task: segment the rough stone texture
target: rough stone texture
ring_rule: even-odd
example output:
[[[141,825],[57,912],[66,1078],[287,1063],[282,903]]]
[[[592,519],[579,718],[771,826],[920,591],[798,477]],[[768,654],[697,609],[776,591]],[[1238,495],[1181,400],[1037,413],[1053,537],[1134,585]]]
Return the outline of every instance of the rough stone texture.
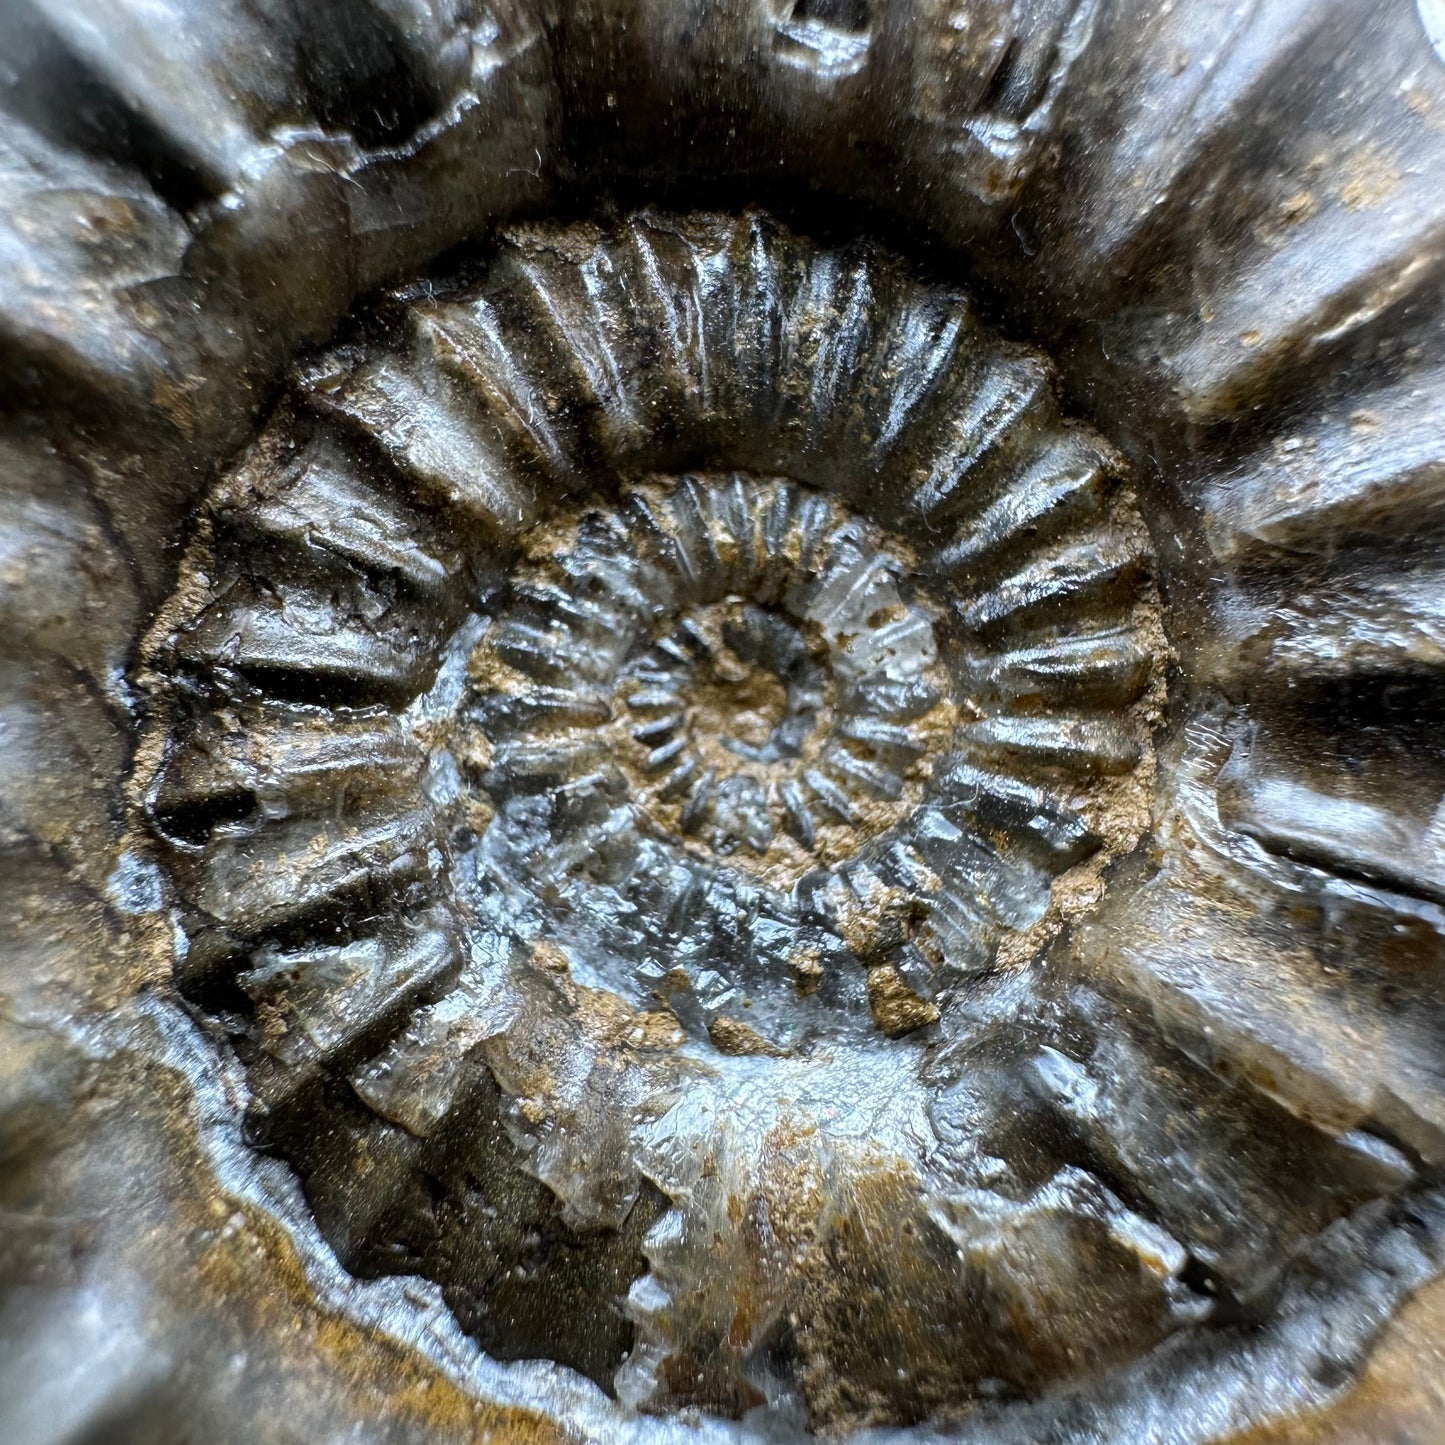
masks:
[[[1436,1439],[1429,1333],[1442,1245],[1442,627],[1438,602],[1444,61],[1430,4],[677,0],[345,0],[336,6],[12,0],[0,8],[0,833],[5,1432],[17,1440],[444,1438],[738,1439],[859,1425],[975,1440]],[[579,681],[616,640],[573,583],[647,548],[618,505],[662,497],[662,532],[728,545],[766,487],[866,518],[886,601],[831,642],[759,581],[657,616],[655,690],[683,700],[682,723],[629,704],[603,752],[621,787],[564,746],[604,726]],[[836,731],[839,657],[898,622],[948,675],[946,730],[889,691]],[[668,857],[705,883],[668,904],[699,959],[618,935],[616,900],[655,921]],[[620,817],[693,760],[712,783],[681,779],[645,868]],[[708,1004],[705,960],[724,992],[762,962],[753,1009]],[[643,989],[605,966],[650,958],[662,975]],[[950,437],[955,469],[926,469],[925,435]],[[842,768],[790,771],[816,738]],[[588,225],[492,227],[550,211]]]

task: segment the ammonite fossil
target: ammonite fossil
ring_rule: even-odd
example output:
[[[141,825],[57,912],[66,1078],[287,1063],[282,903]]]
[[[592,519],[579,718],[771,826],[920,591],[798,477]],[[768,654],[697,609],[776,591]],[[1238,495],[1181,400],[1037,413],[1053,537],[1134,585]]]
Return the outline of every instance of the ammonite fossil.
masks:
[[[0,1415],[16,1440],[345,1439],[1315,1441],[1438,1439],[1445,1094],[1440,512],[1445,31],[1434,5],[818,0],[339,0],[335,7],[19,0],[0,11],[5,420],[4,968]]]

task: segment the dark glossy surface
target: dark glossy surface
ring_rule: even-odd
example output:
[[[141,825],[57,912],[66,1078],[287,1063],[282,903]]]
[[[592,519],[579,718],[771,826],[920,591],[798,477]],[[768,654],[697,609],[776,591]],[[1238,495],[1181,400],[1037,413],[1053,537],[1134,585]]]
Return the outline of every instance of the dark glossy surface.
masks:
[[[0,7],[0,842],[4,845],[0,1068],[6,1426],[16,1440],[533,1437],[747,1439],[859,1426],[977,1440],[1236,1439],[1272,1419],[1291,1441],[1390,1425],[1389,1390],[1351,1385],[1401,1301],[1440,1269],[1442,864],[1440,394],[1445,76],[1428,3],[954,5],[937,0],[581,0],[565,6],[341,0],[322,23],[303,6],[10,0]],[[1398,1438],[1432,1440],[1430,1400],[1403,1393]],[[1398,1375],[1426,1294],[1366,1379]]]

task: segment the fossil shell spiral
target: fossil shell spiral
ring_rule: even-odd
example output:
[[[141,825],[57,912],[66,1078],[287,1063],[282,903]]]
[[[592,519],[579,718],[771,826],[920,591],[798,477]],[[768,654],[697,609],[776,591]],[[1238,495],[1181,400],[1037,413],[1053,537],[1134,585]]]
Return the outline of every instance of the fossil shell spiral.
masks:
[[[188,912],[182,985],[202,1009],[231,1019],[255,1094],[253,1133],[297,1161],[322,1224],[352,1268],[431,1275],[467,1327],[501,1356],[547,1355],[583,1370],[633,1404],[740,1411],[800,1385],[816,1424],[906,1421],[965,1403],[980,1378],[1022,1391],[1138,1351],[1208,1309],[1179,1277],[1186,1253],[1161,1225],[1134,1213],[1064,1147],[1047,1163],[1012,1141],[939,1120],[931,1093],[989,1033],[1020,1031],[1037,1003],[1018,965],[1102,890],[1105,869],[1145,832],[1164,654],[1147,537],[1103,441],[1059,416],[1040,358],[992,336],[962,295],[920,282],[877,248],[818,249],[767,220],[644,215],[609,230],[526,228],[505,239],[476,282],[399,293],[388,328],[308,363],[288,404],[210,499],[202,532],[148,646],[158,764],[145,792]],[[934,1298],[941,1343],[903,1377],[857,1371],[837,1322],[878,1307],[882,1298]],[[1081,1353],[1065,1323],[1075,1295],[1110,1299],[1116,1327]],[[917,1236],[890,1264],[856,1242],[880,1208]],[[1017,1248],[1053,1262],[1022,1277],[1009,1257]]]
[[[730,1445],[822,1438],[1117,1445],[1436,1439],[1445,1246],[1445,760],[1441,751],[1445,182],[1440,6],[1423,0],[1258,0],[1248,5],[1085,0],[0,0],[0,1436],[16,1442],[569,1440]]]

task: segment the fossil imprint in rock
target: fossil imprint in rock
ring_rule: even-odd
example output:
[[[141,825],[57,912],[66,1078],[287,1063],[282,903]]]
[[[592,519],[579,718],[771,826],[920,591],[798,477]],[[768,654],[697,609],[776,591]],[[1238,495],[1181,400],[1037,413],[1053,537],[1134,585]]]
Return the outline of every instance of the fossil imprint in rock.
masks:
[[[1208,1309],[1181,1279],[1184,1248],[1070,1159],[937,1117],[933,1089],[990,1030],[1023,1027],[996,956],[1026,957],[1100,891],[1103,869],[1144,833],[1164,656],[1146,536],[1102,440],[1059,417],[1040,358],[993,337],[962,296],[920,284],[876,248],[816,249],[753,213],[738,220],[640,216],[605,234],[540,228],[504,241],[479,287],[403,295],[386,340],[327,353],[209,504],[202,535],[150,643],[160,763],[146,793],[184,904],[184,991],[235,1029],[256,1097],[253,1133],[297,1161],[324,1229],[354,1269],[423,1273],[441,1282],[459,1319],[500,1355],[557,1357],[639,1404],[739,1412],[800,1381],[816,1424],[902,1421],[965,1402],[980,1378],[1017,1391],[1129,1355]],[[905,1306],[920,1290],[935,1334],[916,1370],[857,1370],[847,1320]],[[1069,1334],[1078,1294],[1109,1303],[1115,1326],[1086,1342]],[[866,1245],[875,1212],[915,1241],[890,1259]],[[660,475],[652,467],[685,455],[750,467]]]
[[[1442,450],[1445,66],[1425,0],[1156,4],[1151,0],[342,0],[318,10],[281,0],[0,0],[0,1324],[0,1435],[23,1441],[566,1439],[732,1445],[815,1438],[1088,1445],[1436,1439],[1445,1236],[1445,812]]]
[[[290,400],[219,488],[148,648],[157,764],[145,794],[182,902],[182,991],[235,1036],[253,1090],[251,1137],[295,1162],[324,1232],[351,1269],[434,1278],[461,1324],[501,1358],[549,1357],[584,1371],[627,1404],[733,1414],[798,1395],[815,1428],[908,1423],[1100,1372],[1227,1308],[1265,1307],[1260,1242],[1277,1218],[1203,1219],[1175,1160],[1112,1154],[1097,1096],[1185,1066],[1118,1039],[1090,1055],[1039,953],[1145,836],[1167,657],[1145,531],[1105,442],[1059,414],[1041,358],[992,335],[963,296],[920,282],[876,247],[817,248],[754,213],[735,219],[641,215],[608,230],[524,228],[502,242],[477,283],[400,292],[388,327],[308,363]],[[1300,1189],[1291,1230],[1405,1181],[1410,1163],[1382,1140],[1341,1143],[1326,1190]],[[1234,1170],[1233,1138],[1217,1138],[1189,1168]]]

